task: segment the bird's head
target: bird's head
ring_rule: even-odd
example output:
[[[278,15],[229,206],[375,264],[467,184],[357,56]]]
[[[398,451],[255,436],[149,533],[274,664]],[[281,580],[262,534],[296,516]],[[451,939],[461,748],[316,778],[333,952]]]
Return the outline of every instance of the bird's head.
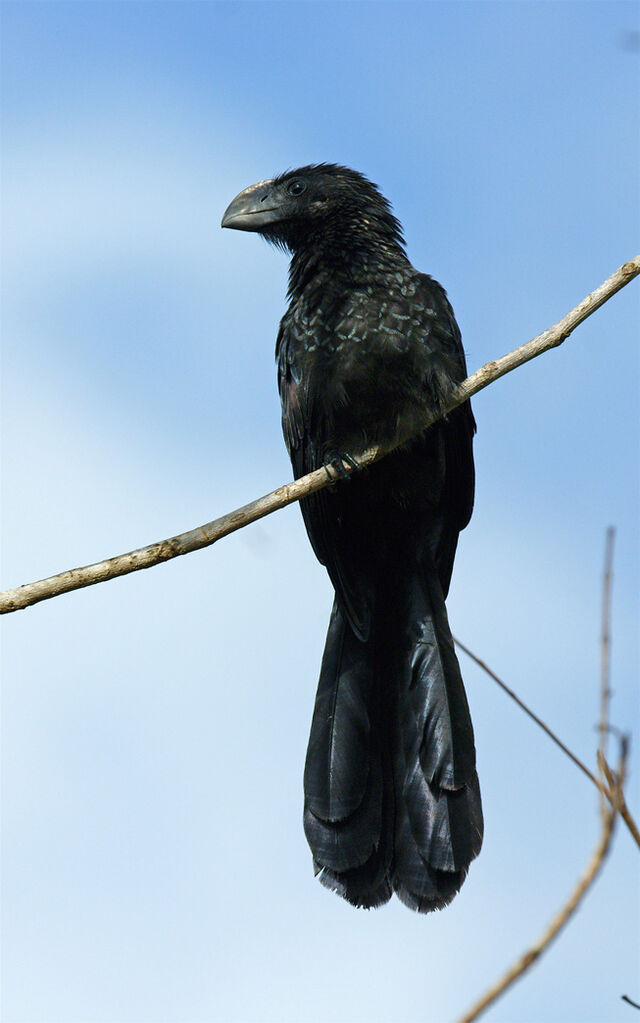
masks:
[[[272,179],[259,182],[243,190],[229,205],[222,219],[222,227],[260,233],[268,240],[294,253],[313,247],[352,247],[363,245],[370,239],[377,245],[382,241],[402,248],[404,244],[400,224],[392,214],[390,205],[374,184],[361,173],[336,164],[318,164],[292,170]]]

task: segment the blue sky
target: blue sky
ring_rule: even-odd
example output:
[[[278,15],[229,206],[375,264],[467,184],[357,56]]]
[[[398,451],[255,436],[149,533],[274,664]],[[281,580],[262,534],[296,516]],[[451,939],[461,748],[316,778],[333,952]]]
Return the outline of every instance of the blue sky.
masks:
[[[3,347],[3,585],[10,586],[123,551],[194,526],[273,488],[291,476],[279,428],[273,349],[286,286],[286,259],[253,237],[219,230],[221,213],[240,188],[288,167],[325,159],[353,165],[379,183],[405,227],[410,258],[445,285],[454,304],[472,369],[520,344],[559,318],[638,249],[638,7],[628,3],[6,3],[2,3]],[[461,659],[474,720],[486,821],[485,845],[460,895],[444,913],[420,918],[394,902],[377,913],[356,912],[315,883],[301,824],[303,760],[332,594],[293,507],[186,559],[38,606],[3,621],[2,864],[3,1018],[9,1021],[429,1021],[452,1020],[541,931],[571,887],[598,837],[597,801],[587,782],[473,665]],[[565,345],[497,383],[476,398],[478,491],[475,515],[461,542],[448,606],[453,630],[512,684],[582,757],[592,763],[597,704],[600,579],[606,525],[618,526],[613,607],[613,721],[634,734],[630,803],[638,808],[638,286],[632,285],[591,318]],[[622,993],[637,998],[638,863],[629,837],[621,828],[605,872],[570,928],[544,960],[485,1018],[506,1023],[628,1020]]]

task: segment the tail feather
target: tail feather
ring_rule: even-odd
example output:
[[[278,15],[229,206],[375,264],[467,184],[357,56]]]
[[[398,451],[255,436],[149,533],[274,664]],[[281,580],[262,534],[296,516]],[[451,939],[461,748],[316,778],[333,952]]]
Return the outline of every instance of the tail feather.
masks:
[[[305,831],[320,881],[355,905],[369,907],[387,902],[393,890],[410,907],[424,913],[447,905],[460,888],[482,842],[483,823],[471,720],[436,569],[428,567],[397,592],[386,586],[367,641],[358,640],[336,601],[328,633],[305,767]]]
[[[419,912],[429,912],[443,908],[450,903],[459,890],[466,876],[467,870],[455,871],[440,870],[429,865],[422,856],[412,832],[407,814],[401,815],[396,827],[393,884],[394,891],[405,905]]]
[[[373,682],[371,666],[363,654],[367,649],[353,634],[336,603],[333,610],[325,647],[305,767],[304,785],[307,808],[324,821],[337,822],[348,818],[361,807],[369,779],[371,738],[370,697]]]
[[[457,872],[465,868],[480,850],[482,835],[481,822],[478,828],[479,784],[475,773],[471,783],[454,792],[434,789],[425,779],[417,763],[406,774],[403,790],[403,801],[414,841],[424,861],[433,868],[442,871]]]
[[[382,775],[379,763],[375,759],[370,765],[368,773],[368,784],[360,804],[349,816],[337,821],[322,817],[315,813],[307,801],[304,814],[304,828],[307,839],[317,861],[330,870],[339,872],[362,866],[375,854],[378,848],[382,831]]]
[[[395,837],[394,888],[403,901],[422,912],[440,908],[449,903],[463,883],[471,861],[481,850],[483,827],[479,786],[475,765],[475,748],[470,713],[448,623],[444,599],[436,572],[427,566],[422,576],[411,580],[408,598],[412,626],[409,632],[408,670],[399,673],[398,710],[398,734],[395,745],[396,825]]]
[[[333,610],[327,638],[313,718],[304,775],[305,799],[304,822],[305,833],[314,857],[314,867],[322,883],[356,905],[371,906],[387,901],[391,894],[383,840],[389,829],[383,822],[384,793],[383,788],[382,744],[379,740],[371,647],[356,637],[336,602]]]
[[[419,755],[425,779],[437,787],[455,791],[472,778],[475,771],[475,750],[470,713],[446,613],[444,597],[435,571],[427,569],[423,576],[411,580],[408,598],[411,627],[409,635],[411,672],[409,686],[409,698],[400,693],[400,704],[405,716],[405,725],[413,717],[420,740]]]
[[[380,850],[376,850],[362,866],[340,872],[331,871],[314,860],[314,872],[324,886],[340,895],[351,904],[357,907],[369,909],[378,907],[390,900],[393,890],[389,875],[388,863]]]

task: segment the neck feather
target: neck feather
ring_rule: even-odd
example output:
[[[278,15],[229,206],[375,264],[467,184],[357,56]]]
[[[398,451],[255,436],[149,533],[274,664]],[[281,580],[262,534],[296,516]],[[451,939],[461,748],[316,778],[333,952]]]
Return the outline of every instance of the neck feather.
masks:
[[[289,271],[289,297],[298,294],[319,275],[328,275],[332,279],[352,286],[382,279],[390,273],[405,270],[409,265],[402,238],[392,225],[388,230],[381,230],[379,225],[364,223],[351,230],[343,223],[338,230],[330,230],[326,224],[323,230],[315,232],[300,230],[297,236],[287,240],[287,247],[292,255]]]

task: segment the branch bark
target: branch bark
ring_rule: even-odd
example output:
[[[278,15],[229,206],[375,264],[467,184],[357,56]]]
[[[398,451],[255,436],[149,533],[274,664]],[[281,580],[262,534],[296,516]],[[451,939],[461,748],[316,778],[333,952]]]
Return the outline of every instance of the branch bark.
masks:
[[[7,614],[70,591],[102,582],[153,566],[211,545],[223,537],[255,521],[323,488],[334,478],[332,468],[327,466],[319,469],[211,522],[170,538],[124,554],[83,567],[74,569],[0,593],[0,614]],[[563,343],[577,326],[640,273],[640,254],[623,265],[552,327],[504,356],[486,364],[465,380],[454,392],[450,401],[440,414],[445,415],[496,380],[546,351]],[[367,450],[357,457],[358,467],[366,467],[393,450],[396,444]],[[441,416],[434,416],[424,420],[423,429],[427,429]],[[345,462],[344,470],[349,473],[353,467]]]

